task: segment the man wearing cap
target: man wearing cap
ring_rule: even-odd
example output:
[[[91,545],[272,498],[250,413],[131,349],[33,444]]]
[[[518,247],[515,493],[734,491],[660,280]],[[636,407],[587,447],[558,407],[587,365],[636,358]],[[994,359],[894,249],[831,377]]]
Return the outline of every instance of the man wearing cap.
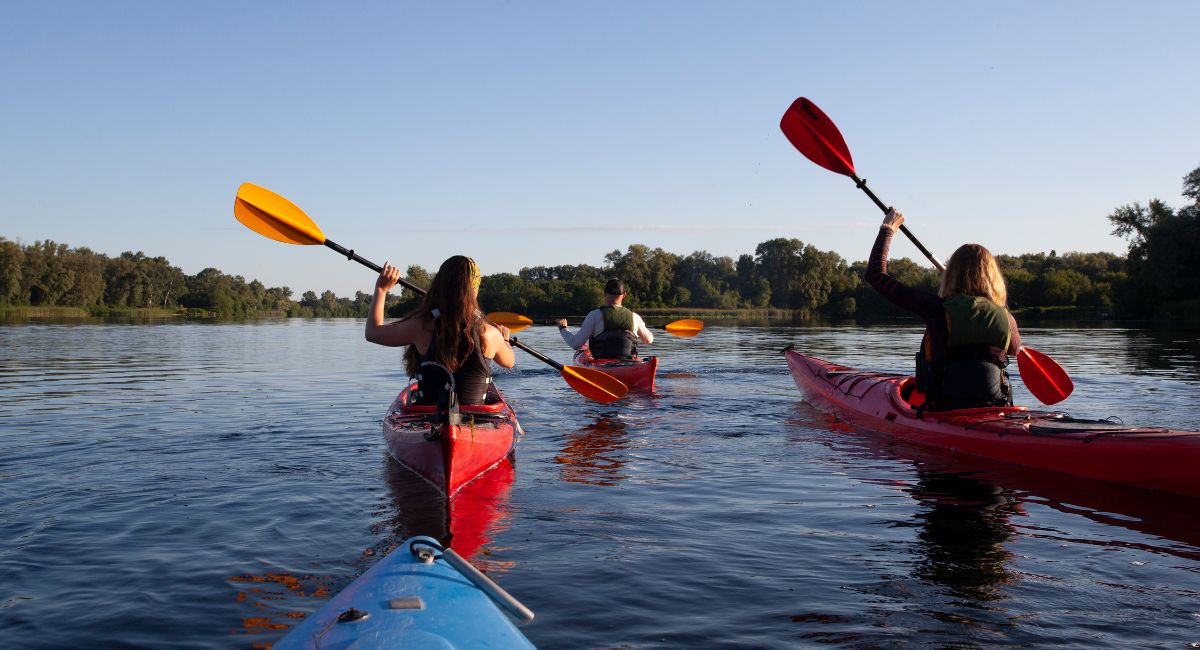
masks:
[[[587,345],[595,359],[627,359],[637,356],[637,342],[652,343],[654,337],[638,314],[621,305],[626,294],[623,281],[612,277],[605,285],[605,305],[588,313],[578,332],[572,335],[565,319],[558,319],[560,333],[569,346],[577,350]]]

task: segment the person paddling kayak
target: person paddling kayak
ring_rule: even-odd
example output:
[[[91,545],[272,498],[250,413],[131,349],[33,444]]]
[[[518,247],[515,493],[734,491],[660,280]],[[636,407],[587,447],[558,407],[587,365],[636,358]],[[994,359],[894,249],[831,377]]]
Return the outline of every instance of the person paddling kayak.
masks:
[[[369,342],[391,347],[406,346],[405,363],[408,375],[417,379],[417,399],[419,404],[439,404],[447,397],[446,372],[453,376],[459,405],[476,405],[484,403],[488,387],[492,381],[489,360],[505,368],[513,367],[515,359],[508,328],[486,322],[476,301],[482,275],[472,258],[457,255],[443,261],[419,307],[398,321],[384,324],[384,305],[387,292],[399,282],[399,268],[386,263],[377,279],[364,335]]]
[[[1007,308],[1005,282],[993,255],[979,244],[963,244],[951,257],[942,276],[937,295],[909,287],[887,273],[887,255],[892,236],[904,221],[904,216],[893,208],[885,216],[871,253],[865,278],[870,285],[892,303],[921,317],[927,327],[916,359],[917,390],[923,395],[910,398],[914,405],[929,410],[937,410],[1012,405],[1012,396],[1007,371],[1008,355],[1020,352],[1021,341],[1016,322]]]
[[[578,351],[586,344],[595,359],[629,359],[637,356],[637,341],[652,344],[654,337],[640,316],[622,305],[627,292],[621,279],[613,278],[607,281],[604,290],[605,305],[588,313],[577,333],[571,334],[566,319],[558,319],[558,326],[564,341]]]

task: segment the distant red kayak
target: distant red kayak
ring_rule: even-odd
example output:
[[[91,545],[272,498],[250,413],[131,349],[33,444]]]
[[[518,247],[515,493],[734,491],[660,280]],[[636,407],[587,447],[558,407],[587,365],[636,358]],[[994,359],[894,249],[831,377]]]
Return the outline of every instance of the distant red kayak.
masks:
[[[489,389],[488,404],[460,407],[456,423],[440,422],[435,406],[417,406],[408,404],[412,386],[405,388],[394,401],[384,420],[383,433],[392,457],[428,481],[448,496],[452,496],[468,483],[499,464],[513,452],[520,428],[514,412],[493,384]]]
[[[639,358],[635,357],[629,360],[598,360],[591,356],[589,348],[585,347],[577,351],[574,356],[575,364],[599,370],[621,381],[631,390],[653,392],[658,360],[656,356]]]
[[[1200,497],[1200,432],[1130,426],[1105,420],[1080,420],[1059,412],[1039,411],[1017,406],[926,412],[921,414],[902,397],[902,391],[916,380],[909,376],[857,370],[798,353],[789,347],[784,353],[796,385],[810,403],[855,426],[884,433],[909,442],[952,450],[1000,461],[1072,474],[1089,478]]]

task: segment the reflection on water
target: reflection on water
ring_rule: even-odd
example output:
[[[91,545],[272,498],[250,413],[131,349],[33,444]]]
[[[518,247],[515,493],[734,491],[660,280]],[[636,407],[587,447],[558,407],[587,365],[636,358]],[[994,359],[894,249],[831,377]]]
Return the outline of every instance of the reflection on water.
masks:
[[[836,418],[804,403],[795,407],[793,422],[803,427],[814,427],[837,436],[825,442],[840,452],[903,462],[912,466],[915,479],[903,489],[929,508],[915,516],[920,520],[921,537],[936,547],[938,539],[944,542],[932,555],[946,559],[952,570],[959,557],[974,558],[993,567],[983,573],[1001,574],[994,565],[1008,556],[996,546],[1010,540],[1014,534],[1089,546],[1144,549],[1192,560],[1200,560],[1200,518],[1180,515],[1196,511],[1197,500],[1186,496],[1114,484],[1027,467],[992,462],[969,455],[897,441],[873,432],[854,430]],[[1066,531],[1022,525],[1016,533],[1009,517],[1027,517],[1030,507],[1046,507],[1067,514],[1080,516],[1107,526],[1114,526],[1163,539],[1161,544],[1136,544],[1124,540],[1071,537]],[[956,530],[961,540],[937,533]],[[962,554],[953,553],[956,543],[964,546]],[[912,526],[914,522],[904,522],[899,526]],[[862,480],[874,482],[868,475]]]
[[[1195,331],[1186,331],[1163,329],[1151,329],[1147,330],[1124,330],[1128,343],[1128,352],[1134,361],[1135,369],[1141,372],[1153,371],[1170,373],[1193,378],[1200,377],[1200,338]]]
[[[509,526],[511,489],[516,474],[513,459],[509,457],[462,488],[452,499],[448,499],[427,481],[389,457],[385,461],[384,476],[389,491],[391,511],[375,525],[376,531],[387,536],[391,547],[414,535],[425,535],[436,539],[486,570],[478,555],[491,542],[493,537]]]
[[[379,557],[392,551],[406,538],[416,535],[429,536],[452,548],[482,571],[498,573],[511,569],[512,563],[489,560],[486,548],[494,536],[509,525],[509,501],[515,473],[512,459],[507,459],[461,489],[453,499],[448,499],[433,485],[387,456],[384,463],[383,476],[388,488],[389,506],[372,528],[380,541],[362,551],[354,563],[353,572],[336,580],[332,575],[282,572],[231,577],[227,580],[236,586],[235,601],[254,609],[254,615],[243,617],[241,634],[255,640],[262,634],[282,634],[369,568]],[[270,645],[254,642],[252,647],[266,647]]]
[[[561,467],[561,476],[563,481],[603,486],[612,486],[627,478],[621,471],[627,460],[624,452],[629,444],[627,429],[628,425],[619,418],[605,415],[582,427],[578,432],[567,434],[561,452],[554,458]]]
[[[295,603],[307,601],[317,607],[334,594],[329,587],[333,581],[332,577],[307,574],[297,576],[284,573],[270,573],[263,575],[243,575],[230,577],[228,581],[236,586],[235,602],[254,608],[256,615],[242,617],[242,628],[238,635],[251,639],[251,647],[260,648],[269,647],[269,643],[255,641],[262,634],[283,633],[305,617],[305,612],[294,610],[279,611],[279,604],[285,601]]]
[[[918,551],[924,559],[918,565],[915,575],[933,584],[944,586],[957,596],[969,602],[980,603],[1004,598],[1000,588],[1014,579],[1006,566],[1012,555],[1003,546],[1014,534],[1007,518],[1019,510],[1019,505],[998,487],[960,474],[928,472],[918,468],[917,478],[909,493],[925,506],[912,520],[898,525],[918,527]]]

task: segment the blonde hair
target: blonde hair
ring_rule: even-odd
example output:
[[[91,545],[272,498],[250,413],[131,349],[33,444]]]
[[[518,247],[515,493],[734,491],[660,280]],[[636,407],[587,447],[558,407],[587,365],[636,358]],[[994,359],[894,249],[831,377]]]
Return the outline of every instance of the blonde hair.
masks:
[[[942,275],[938,293],[938,297],[945,298],[960,294],[985,298],[999,305],[1006,307],[1007,293],[1004,278],[994,257],[985,247],[977,244],[964,244],[957,249],[948,261],[945,271]]]

